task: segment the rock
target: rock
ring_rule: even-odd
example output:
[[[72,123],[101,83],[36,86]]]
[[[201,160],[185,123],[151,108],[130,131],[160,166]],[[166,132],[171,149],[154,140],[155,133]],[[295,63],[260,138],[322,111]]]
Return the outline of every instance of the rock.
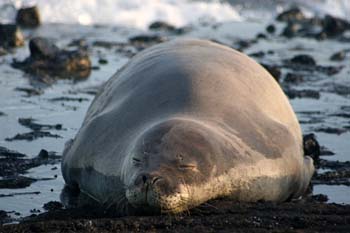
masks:
[[[11,64],[15,68],[21,69],[28,73],[36,75],[43,76],[47,75],[62,78],[85,78],[89,76],[91,69],[91,62],[87,51],[81,48],[77,50],[62,50],[57,47],[53,42],[46,38],[40,37],[36,37],[31,40],[29,44],[30,52],[30,56],[21,62],[15,61]]]
[[[31,39],[29,43],[29,47],[30,53],[32,58],[37,59],[53,59],[57,56],[59,55],[60,50],[51,40],[40,37],[36,37],[36,38]]]
[[[15,91],[25,92],[27,95],[25,96],[29,97],[31,96],[40,95],[44,93],[42,89],[34,88],[18,87],[17,88],[16,86]]]
[[[49,202],[44,204],[43,207],[45,210],[50,211],[60,210],[63,209],[63,204],[57,201],[51,201]]]
[[[350,118],[350,113],[340,113],[342,112],[338,113],[331,114],[328,116],[333,116],[345,118]]]
[[[265,52],[261,51],[257,52],[249,54],[249,56],[253,57],[257,57],[260,58],[265,56]]]
[[[166,41],[166,38],[158,35],[138,35],[129,38],[129,43],[136,48],[137,51],[141,51],[144,49],[156,44]]]
[[[299,98],[310,98],[319,99],[320,97],[320,93],[318,91],[306,89],[307,90],[302,90],[286,89],[288,90],[284,90],[286,94],[290,99]]]
[[[3,56],[7,54],[8,53],[6,49],[0,46],[0,56]]]
[[[108,60],[103,58],[100,58],[98,61],[99,64],[104,64],[102,65],[107,64],[108,64]]]
[[[39,26],[41,22],[40,21],[40,16],[38,8],[35,6],[32,7],[24,8],[19,9],[17,13],[16,19],[16,23],[21,26],[30,28]]]
[[[130,38],[129,37],[129,42],[133,44],[142,43],[160,43],[165,41],[166,39],[163,37],[156,35],[136,35],[138,36],[134,36]]]
[[[24,45],[24,38],[21,32],[17,26],[13,24],[0,24],[0,46],[4,47],[5,48],[14,47],[18,47]]]
[[[335,134],[339,135],[344,133],[348,131],[347,129],[339,128],[328,127],[324,127],[322,128],[318,128],[314,130],[317,132],[322,132],[330,134]]]
[[[348,85],[346,83],[345,85],[341,84],[333,84],[332,89],[333,87],[333,91],[339,95],[348,96],[350,96],[350,89]]]
[[[156,21],[149,25],[149,29],[152,30],[157,30],[174,31],[176,28],[174,26],[165,22],[160,21]]]
[[[313,184],[318,184],[337,185],[344,185],[349,186],[350,184],[350,170],[348,169],[341,169],[343,170],[328,171],[324,173],[320,174],[316,174],[313,180],[312,181]]]
[[[295,37],[300,29],[301,29],[301,25],[300,24],[292,23],[288,23],[284,29],[283,30],[281,34],[281,36],[283,36],[289,38]]]
[[[281,72],[280,68],[276,67],[278,66],[269,65],[261,63],[262,66],[274,77],[277,82],[279,82],[281,76]]]
[[[304,71],[311,72],[309,73],[318,72],[323,73],[330,76],[334,75],[340,72],[344,67],[343,65],[339,66],[329,66],[317,65],[315,60],[314,59],[314,58],[309,55],[303,54],[299,55],[297,55],[292,58],[288,60],[284,60],[284,62],[283,67],[291,69],[297,71],[303,70]]]
[[[60,162],[61,156],[57,155],[53,152],[48,152],[48,158],[42,158],[38,156],[37,156],[33,158],[25,158],[27,157],[20,155],[22,156],[9,156],[1,158],[0,163],[0,176],[5,177],[7,177],[15,179],[18,175],[19,174],[23,174],[27,172],[27,170],[45,164],[55,164],[59,162]]]
[[[301,10],[298,8],[293,8],[288,10],[287,10],[279,14],[276,18],[277,21],[282,21],[286,22],[291,21],[299,21],[305,19],[305,17]]]
[[[327,34],[324,32],[320,32],[320,33],[315,35],[315,37],[314,35],[315,39],[320,40],[324,40],[328,38]]]
[[[346,55],[345,51],[341,51],[334,53],[330,58],[331,61],[342,61],[344,60]]]
[[[23,140],[32,141],[38,138],[46,137],[59,138],[63,138],[59,135],[50,133],[51,132],[43,131],[32,131],[32,132],[17,134],[14,137],[10,138],[5,138],[6,141]]]
[[[287,73],[285,77],[284,82],[296,84],[300,83],[304,81],[303,76],[297,74],[291,73]]]
[[[0,210],[0,219],[2,219],[6,217],[8,217],[7,212],[2,210]]]
[[[332,36],[339,35],[348,28],[348,23],[344,20],[343,20],[329,16],[322,18],[317,17],[307,18],[303,18],[290,20],[286,20],[287,24],[280,35],[289,38],[296,37],[296,36],[312,38],[322,40]],[[336,31],[339,34],[335,34]]]
[[[26,156],[26,155],[13,150],[8,149],[4,147],[0,146],[0,157],[17,158],[22,158]]]
[[[348,43],[350,42],[350,36],[349,35],[345,35],[343,34],[347,34],[346,33],[342,34],[341,36],[339,36],[338,40],[339,42]]]
[[[125,47],[127,45],[119,42],[103,41],[98,40],[93,42],[93,46],[101,47],[103,48],[110,49],[114,47],[118,47],[117,48],[121,47]]]
[[[37,157],[41,159],[45,159],[49,158],[49,152],[47,150],[43,149],[42,148],[37,156]]]
[[[62,97],[57,97],[49,99],[49,101],[53,102],[64,101],[75,101],[79,102],[88,101],[90,100],[88,98],[78,97],[70,97],[64,96]]]
[[[320,156],[331,156],[335,155],[335,153],[331,151],[327,148],[323,146],[321,146],[320,149]]]
[[[271,24],[266,27],[266,31],[271,34],[275,33],[276,29],[276,27],[272,24]]]
[[[348,112],[350,112],[350,105],[342,105],[341,107],[340,105],[340,110]]]
[[[291,59],[290,60],[291,63],[301,65],[312,66],[316,66],[316,61],[315,63],[314,57],[313,59],[310,55],[302,54],[301,55],[297,55],[295,56]]]
[[[305,134],[307,135],[303,135],[303,143],[304,155],[312,157],[316,163],[318,162],[320,154],[320,147],[315,135],[313,134]]]
[[[84,39],[75,39],[71,41],[71,42],[67,45],[71,47],[75,46],[78,47],[87,48],[88,46],[87,41]]]
[[[55,130],[62,130],[62,124],[56,124],[52,125],[48,124],[39,124],[34,122],[37,121],[32,118],[19,118],[18,121],[22,126],[32,129],[33,131],[48,130],[54,129]]]
[[[346,30],[350,29],[350,23],[345,20],[328,15],[327,14],[323,20],[323,33],[329,37],[332,37],[340,35]]]
[[[189,26],[185,26],[185,27],[176,28],[174,32],[175,34],[179,35],[187,33],[191,31],[193,29]]]
[[[18,176],[14,177],[7,177],[0,180],[0,189],[15,189],[24,188],[29,186],[37,180],[35,179],[23,176]]]
[[[30,213],[40,213],[41,211],[35,208],[33,209],[32,210],[31,208]]]
[[[319,202],[324,203],[322,202],[327,202],[328,200],[328,196],[323,194],[318,194],[316,195],[312,195],[311,198],[316,201]]]
[[[0,226],[5,223],[10,222],[10,217],[7,213],[6,211],[2,210],[0,210]]]
[[[255,41],[253,40],[238,40],[233,47],[238,50],[241,51],[242,51],[247,48],[251,46],[251,45],[255,43]]]
[[[342,161],[336,161],[320,159],[320,167],[323,168],[335,170],[350,170],[350,161],[340,162]]]
[[[340,72],[344,67],[345,66],[322,66],[318,65],[320,66],[316,66],[316,70],[320,72],[324,73],[328,75],[334,75]],[[348,87],[346,87],[345,90],[348,90]],[[349,91],[346,92],[349,93]]]
[[[258,33],[256,36],[257,39],[265,39],[268,37],[266,35],[262,33]]]

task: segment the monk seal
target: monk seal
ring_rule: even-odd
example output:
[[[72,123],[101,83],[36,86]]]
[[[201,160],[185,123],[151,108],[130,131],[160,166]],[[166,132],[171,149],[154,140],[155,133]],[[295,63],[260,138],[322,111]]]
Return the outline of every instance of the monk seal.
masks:
[[[225,197],[240,201],[257,201],[262,200],[279,202],[299,197],[307,188],[314,170],[312,158],[303,156],[301,128],[286,97],[278,84],[266,70],[246,55],[227,47],[209,41],[185,39],[163,43],[145,50],[136,55],[121,69],[107,81],[90,106],[83,123],[74,140],[68,143],[63,155],[62,168],[63,176],[67,185],[78,188],[102,205],[129,205],[137,209],[152,209],[158,212],[177,213],[187,210],[211,199]]]

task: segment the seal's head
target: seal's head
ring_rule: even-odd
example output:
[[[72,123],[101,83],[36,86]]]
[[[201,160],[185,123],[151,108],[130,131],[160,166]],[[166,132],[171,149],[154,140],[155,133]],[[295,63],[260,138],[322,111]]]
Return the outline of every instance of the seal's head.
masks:
[[[127,161],[128,167],[132,166],[133,169],[128,169],[128,177],[125,177],[126,191],[126,197],[129,203],[136,208],[140,209],[171,213],[177,213],[188,209],[212,198],[216,195],[213,189],[218,188],[210,185],[211,190],[205,190],[206,184],[217,175],[217,154],[220,154],[218,150],[217,140],[213,140],[213,133],[201,124],[194,121],[179,119],[174,119],[156,125],[149,129],[138,139],[132,152]]]

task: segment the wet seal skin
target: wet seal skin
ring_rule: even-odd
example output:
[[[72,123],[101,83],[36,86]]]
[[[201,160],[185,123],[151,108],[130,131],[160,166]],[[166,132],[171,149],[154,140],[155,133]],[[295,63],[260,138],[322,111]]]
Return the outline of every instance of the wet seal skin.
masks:
[[[185,211],[209,200],[224,197],[243,202],[252,202],[261,200],[277,202],[300,197],[307,188],[314,170],[313,160],[308,156],[303,157],[303,150],[301,130],[296,117],[285,95],[273,77],[262,67],[247,56],[228,47],[207,41],[187,39],[171,41],[154,46],[136,55],[104,85],[91,104],[83,123],[75,138],[67,142],[62,161],[62,173],[68,187],[79,190],[85,195],[106,208],[113,206],[116,212],[131,208],[135,210],[156,213],[177,213]]]

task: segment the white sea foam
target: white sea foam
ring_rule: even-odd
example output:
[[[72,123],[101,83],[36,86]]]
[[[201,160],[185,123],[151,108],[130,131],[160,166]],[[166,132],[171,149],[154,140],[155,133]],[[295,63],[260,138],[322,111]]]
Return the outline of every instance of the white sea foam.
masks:
[[[345,19],[350,20],[350,0],[307,0],[309,1],[303,0],[296,0],[296,2],[303,5],[313,12],[314,14],[319,15],[323,15],[328,14],[339,17]]]
[[[329,14],[350,20],[350,0],[242,0],[169,0],[0,0],[0,22],[4,22],[13,21],[16,13],[16,8],[32,5],[38,5],[42,17],[43,23],[65,23],[72,24],[77,23],[86,25],[97,24],[107,24],[120,25],[145,29],[151,23],[158,20],[167,22],[177,26],[182,26],[195,23],[205,20],[214,22],[231,21],[240,21],[246,18],[254,18],[267,20],[283,10],[287,9],[291,5],[299,5],[311,15],[320,15]]]
[[[38,5],[44,22],[53,23],[76,23],[89,25],[94,24],[114,24],[141,28],[145,28],[151,23],[157,20],[162,20],[177,26],[183,26],[191,23],[195,23],[203,19],[214,21],[240,20],[240,17],[236,10],[228,3],[221,3],[217,1],[206,2],[182,0],[14,0],[0,0],[4,2],[12,2],[17,7],[32,5]]]

